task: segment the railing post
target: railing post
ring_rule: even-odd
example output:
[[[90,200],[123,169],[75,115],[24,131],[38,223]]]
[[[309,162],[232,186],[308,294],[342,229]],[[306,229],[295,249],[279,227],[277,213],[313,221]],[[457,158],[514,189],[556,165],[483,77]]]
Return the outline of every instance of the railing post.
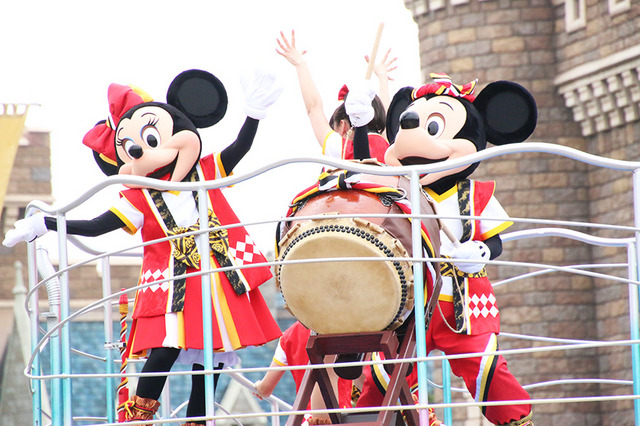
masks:
[[[630,338],[637,341],[640,337],[638,287],[634,284],[629,284],[629,305],[630,327]],[[637,282],[640,272],[638,268],[640,265],[640,231],[635,230],[635,245],[629,245],[628,251],[629,273],[629,278]],[[632,370],[634,395],[640,396],[640,345],[634,343],[631,347],[632,355]],[[634,223],[636,228],[640,228],[640,168],[633,171],[633,197]],[[636,398],[634,402],[635,425],[640,425],[640,400]]]
[[[37,246],[36,251],[36,257],[37,267],[41,280],[45,284],[47,291],[49,311],[41,314],[41,319],[46,317],[47,325],[47,331],[51,330],[59,324],[60,320],[60,283],[58,277],[52,277],[56,272],[51,264],[48,252],[43,246]],[[51,365],[51,375],[57,375],[61,374],[61,358],[60,333],[56,331],[51,334],[49,338]],[[57,407],[63,405],[62,394],[62,382],[61,378],[51,379],[51,398],[53,407]],[[52,413],[52,424],[57,425],[63,424],[62,413],[58,410]]]
[[[61,212],[57,217],[57,224],[59,265],[60,271],[68,267],[66,218]],[[67,375],[71,375],[70,346],[70,341],[69,324],[65,323],[60,330],[60,340],[61,348],[60,352],[61,362],[61,373]],[[71,378],[62,378],[62,390],[64,426],[72,426],[72,403]],[[70,314],[70,304],[69,281],[68,272],[64,272],[59,276],[61,287],[60,321],[66,321]]]
[[[415,260],[413,263],[414,281],[414,295],[415,305],[414,309],[416,333],[416,352],[418,358],[426,358],[426,339],[424,302],[425,298],[424,289],[424,283],[423,264],[422,260]],[[410,175],[412,227],[412,236],[413,258],[422,257],[423,250],[422,241],[422,232],[420,214],[420,208],[421,190],[418,172],[414,171]],[[427,375],[427,368],[426,361],[417,361],[419,404],[424,407],[428,404]],[[429,425],[428,416],[428,410],[422,408],[419,412],[420,425],[425,426]]]
[[[110,258],[106,255],[102,260],[102,294],[105,301],[103,306],[104,316],[105,348],[106,374],[111,375],[115,373],[115,369],[113,352],[116,347],[114,343],[113,323],[111,289]],[[115,423],[116,419],[116,386],[114,377],[108,377],[105,382],[106,388],[107,422],[111,423]]]
[[[452,402],[451,391],[451,372],[450,365],[447,359],[442,359],[442,369],[443,391],[443,401],[445,404],[449,404]],[[445,407],[444,410],[444,423],[449,426],[452,425],[452,407]]]
[[[276,415],[271,415],[271,426],[280,426],[280,416]],[[272,401],[271,406],[272,414],[274,413],[278,413],[279,411],[279,407],[277,403],[273,402]]]
[[[204,365],[206,371],[213,371],[213,346],[212,323],[213,319],[212,308],[212,300],[211,277],[209,273],[205,273],[201,275],[202,295],[203,338],[204,352]],[[205,393],[206,413],[207,417],[213,417],[215,413],[214,376],[210,374],[205,374]],[[206,271],[211,269],[210,261],[209,238],[208,232],[198,234],[199,245],[202,251],[201,256],[201,271]],[[207,191],[203,188],[198,188],[199,206],[199,212],[200,228],[208,228],[208,196]],[[214,426],[216,422],[207,420],[207,426]]]
[[[34,290],[32,299],[28,305],[30,309],[29,321],[30,325],[30,330],[31,352],[36,354],[33,359],[31,373],[36,374],[40,374],[40,355],[36,350],[38,343],[39,299],[37,291]],[[33,426],[42,426],[42,384],[40,380],[31,380],[31,386],[33,394],[33,404],[32,408],[33,418]],[[31,242],[27,244],[29,291],[35,288],[37,284],[37,273],[35,257],[35,243]]]
[[[629,293],[629,305],[630,337],[631,340],[637,340],[640,338],[639,325],[639,317],[638,289],[637,285],[628,283]],[[636,344],[631,344],[632,364],[633,390],[634,395],[640,395],[640,345]],[[636,248],[634,244],[629,244],[628,249],[628,271],[630,280],[637,281],[638,277],[638,268]],[[634,398],[635,425],[640,425],[640,400]]]

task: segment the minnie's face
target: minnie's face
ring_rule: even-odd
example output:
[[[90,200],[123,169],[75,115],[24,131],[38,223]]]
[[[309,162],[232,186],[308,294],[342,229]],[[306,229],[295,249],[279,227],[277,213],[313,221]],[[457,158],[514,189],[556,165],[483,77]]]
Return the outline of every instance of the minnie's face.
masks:
[[[456,98],[449,96],[436,96],[429,99],[420,98],[413,102],[401,116],[399,129],[394,142],[385,153],[385,163],[392,166],[402,166],[428,164],[457,158],[477,152],[477,147],[472,141],[460,137],[456,137],[467,121],[467,111],[464,105]],[[422,185],[428,185],[448,176],[458,173],[470,166],[466,165],[455,169],[421,175],[420,181]]]
[[[124,118],[119,122],[116,132],[116,152],[119,158],[123,163],[119,169],[119,174],[149,177],[175,182],[181,182],[187,175],[199,158],[201,143],[197,134],[189,130],[183,130],[173,134],[174,120],[171,114],[161,107],[154,105],[142,107],[136,110],[130,118]]]

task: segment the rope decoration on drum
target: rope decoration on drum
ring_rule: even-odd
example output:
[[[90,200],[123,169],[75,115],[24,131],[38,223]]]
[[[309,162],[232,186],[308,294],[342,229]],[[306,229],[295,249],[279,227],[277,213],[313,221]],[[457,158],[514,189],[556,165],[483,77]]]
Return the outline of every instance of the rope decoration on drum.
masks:
[[[394,203],[407,215],[411,215],[411,202],[407,199],[405,190],[401,188],[392,187],[372,182],[362,180],[361,174],[345,170],[338,171],[335,170],[324,172],[320,175],[316,184],[299,193],[293,200],[290,205],[286,216],[291,217],[312,197],[327,192],[344,189],[360,190],[377,194],[384,205],[390,205],[386,202],[390,200]],[[427,258],[433,258],[437,257],[424,223],[422,223],[422,236],[423,246],[426,251]]]
[[[345,170],[338,171],[334,170],[332,171],[324,172],[319,176],[317,184],[310,187],[300,193],[295,197],[290,206],[290,211],[286,214],[289,216],[294,213],[304,201],[317,194],[336,190],[355,189],[362,190],[378,194],[380,196],[388,197],[396,202],[400,202],[403,200],[408,203],[406,199],[406,192],[400,188],[395,188],[361,180],[361,174]]]
[[[285,261],[287,255],[296,244],[308,237],[315,234],[336,232],[350,234],[360,238],[366,241],[377,248],[388,260],[395,257],[392,249],[374,235],[360,228],[353,226],[333,224],[329,224],[306,230],[292,240],[282,253],[280,260]],[[392,320],[387,327],[388,330],[399,322],[403,320],[402,316],[409,297],[408,291],[408,280],[400,262],[396,260],[391,260],[401,285],[401,293],[400,306]],[[276,277],[279,282],[280,274],[281,268],[277,268]],[[412,282],[412,277],[408,279]]]

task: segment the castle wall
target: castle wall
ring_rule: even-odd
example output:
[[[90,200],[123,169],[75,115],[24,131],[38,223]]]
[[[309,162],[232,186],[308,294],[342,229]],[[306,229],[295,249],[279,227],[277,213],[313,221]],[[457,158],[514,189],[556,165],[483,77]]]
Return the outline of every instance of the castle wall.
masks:
[[[429,72],[445,72],[459,85],[478,77],[480,90],[490,82],[503,79],[518,82],[531,91],[539,107],[538,127],[528,141],[545,142],[574,148],[605,157],[634,161],[638,159],[640,85],[638,81],[640,6],[634,2],[594,0],[405,0],[405,5],[412,12],[419,29],[423,82],[429,81]],[[486,160],[471,177],[478,179],[492,179],[497,181],[497,197],[512,217],[545,219],[633,226],[631,177],[629,173],[602,169],[557,156],[528,153]],[[628,288],[623,284],[558,273],[553,273],[496,288],[504,332],[577,339],[608,340],[629,338]],[[522,384],[569,377],[630,379],[631,360],[629,347],[508,356],[509,366]],[[557,265],[626,262],[626,249],[593,247],[565,239],[508,242],[500,259]],[[590,403],[538,405],[534,408],[536,424],[607,424],[633,422],[633,403],[626,401],[606,404]],[[586,385],[564,385],[530,390],[532,398],[565,397],[633,393],[629,387]],[[494,282],[528,269],[494,265],[489,271]],[[628,232],[572,227],[577,230],[600,236],[631,236]],[[505,349],[532,344],[501,338],[501,347]],[[625,268],[600,271],[626,277]],[[512,230],[529,228],[531,224],[517,223]]]

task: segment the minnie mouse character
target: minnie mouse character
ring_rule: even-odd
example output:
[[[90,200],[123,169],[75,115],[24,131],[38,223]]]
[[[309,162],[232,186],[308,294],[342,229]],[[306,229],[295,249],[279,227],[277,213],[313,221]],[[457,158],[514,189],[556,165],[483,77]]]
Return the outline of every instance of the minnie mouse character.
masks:
[[[437,213],[443,216],[475,216],[477,219],[441,219],[461,243],[457,246],[441,234],[440,255],[463,260],[441,265],[443,283],[438,303],[441,314],[434,314],[427,332],[427,350],[440,349],[448,355],[473,352],[490,352],[498,350],[497,337],[500,326],[499,313],[493,289],[484,269],[487,260],[496,258],[502,251],[500,232],[512,225],[506,213],[494,196],[495,182],[483,182],[466,179],[479,166],[479,162],[449,170],[421,175],[420,180],[422,187],[436,203]],[[392,166],[428,164],[462,157],[485,149],[488,142],[498,145],[521,142],[533,132],[537,119],[537,109],[534,99],[526,89],[514,82],[498,81],[490,84],[474,97],[476,81],[461,86],[453,84],[447,75],[431,74],[434,82],[417,88],[407,87],[400,90],[392,99],[387,118],[387,137],[392,144],[385,154],[385,163]],[[463,380],[476,401],[528,400],[529,396],[509,371],[505,359],[499,355],[489,355],[481,357],[450,359],[452,371]],[[495,425],[532,425],[530,404],[519,405],[487,406],[482,408],[484,416]]]
[[[243,227],[219,228],[240,222],[218,188],[209,190],[204,200],[192,191],[162,191],[131,185],[121,193],[120,201],[108,211],[91,220],[71,220],[66,223],[69,234],[96,236],[121,228],[130,233],[140,231],[144,243],[172,235],[178,238],[145,246],[139,285],[161,281],[137,291],[126,355],[148,356],[142,372],[168,372],[176,360],[192,364],[194,370],[203,370],[203,327],[201,281],[199,276],[183,277],[200,271],[200,255],[210,255],[212,268],[233,267],[266,261]],[[259,75],[247,94],[245,110],[248,116],[235,141],[220,152],[200,158],[202,143],[197,128],[206,128],[219,122],[225,114],[228,102],[225,88],[215,76],[202,70],[189,70],[178,75],[169,86],[166,103],[153,102],[143,91],[113,83],[108,90],[109,116],[86,134],[82,142],[94,150],[94,156],[104,173],[148,177],[171,182],[189,182],[209,180],[227,176],[252,146],[259,122],[266,114],[267,108],[277,99],[281,88],[268,75]],[[260,345],[280,337],[281,333],[257,287],[272,277],[267,266],[215,272],[211,277],[212,296],[214,365],[218,368],[236,361],[235,350],[252,345]],[[125,404],[126,420],[151,420],[160,405],[158,401],[167,376],[140,377],[135,395]],[[30,241],[57,227],[55,219],[38,214],[16,222],[15,229],[8,232],[3,244],[11,247],[20,241]],[[204,375],[193,375],[187,417],[205,416]],[[213,228],[209,233],[209,247],[201,247],[195,236],[179,236],[202,226]],[[199,224],[198,205],[205,202],[209,211],[208,224]],[[205,424],[193,421],[185,425]]]

